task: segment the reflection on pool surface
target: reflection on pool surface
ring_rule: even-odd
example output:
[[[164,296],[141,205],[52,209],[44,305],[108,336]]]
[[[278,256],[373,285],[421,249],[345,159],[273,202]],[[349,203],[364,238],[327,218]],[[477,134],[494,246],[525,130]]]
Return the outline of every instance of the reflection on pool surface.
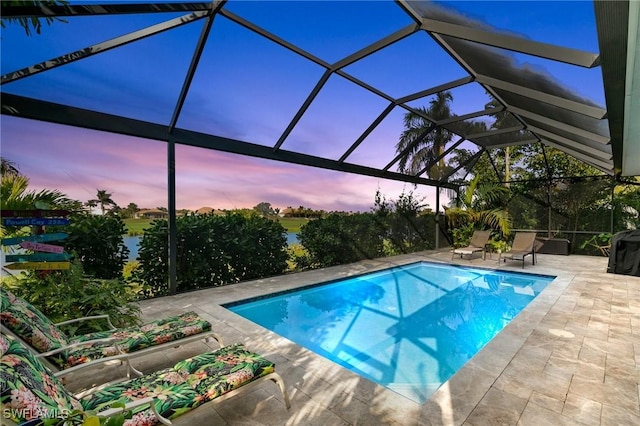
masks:
[[[423,402],[470,359],[556,277],[421,262],[335,282],[307,288],[255,300],[226,305],[228,309],[337,363],[368,379],[387,387],[417,402]]]

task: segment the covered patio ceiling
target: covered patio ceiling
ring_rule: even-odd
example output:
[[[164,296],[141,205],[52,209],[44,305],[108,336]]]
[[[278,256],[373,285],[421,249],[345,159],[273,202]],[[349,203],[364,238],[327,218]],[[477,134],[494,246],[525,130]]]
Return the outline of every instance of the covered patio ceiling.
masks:
[[[301,32],[311,25],[291,2],[254,2],[255,14],[245,1],[122,3],[79,3],[43,7],[15,7],[2,3],[3,18],[58,18],[42,29],[42,38],[56,26],[74,28],[74,22],[91,18],[99,34],[120,19],[153,16],[153,23],[143,26],[92,42],[86,33],[76,32],[74,41],[83,47],[57,52],[45,46],[24,65],[2,58],[2,114],[168,142],[170,163],[172,145],[181,144],[309,166],[456,190],[483,154],[492,161],[502,147],[526,144],[556,148],[613,177],[640,175],[640,109],[637,54],[638,1],[593,1],[593,35],[598,47],[590,52],[564,44],[564,38],[553,42],[533,39],[524,29],[500,29],[500,24],[467,17],[462,2],[427,2],[398,0],[394,2],[354,2],[360,10],[350,28],[353,34],[366,33],[371,41],[344,54],[317,54],[285,30],[289,22]],[[307,75],[302,93],[285,101],[273,95],[271,102],[280,127],[268,135],[261,133],[259,120],[240,135],[225,128],[223,117],[228,101],[220,98],[217,111],[204,105],[217,96],[223,86],[235,84],[222,70],[226,65],[222,56],[214,68],[210,66],[220,46],[233,43],[236,31],[249,32],[263,49],[276,49],[287,60],[278,66],[278,56],[270,66],[288,69],[291,59],[301,64],[297,75]],[[176,89],[164,116],[139,111],[154,109],[154,98],[139,99],[135,108],[123,104],[111,109],[101,104],[100,94],[78,86],[55,88],[63,75],[56,70],[69,69],[104,56],[115,66],[91,69],[93,81],[115,82],[114,74],[136,73],[135,69],[155,62],[155,73],[180,61],[183,71],[172,76]],[[355,135],[346,135],[339,145],[308,137],[316,109],[339,109],[344,102],[350,110],[368,111],[368,122],[354,121]],[[418,142],[439,129],[445,129],[457,136],[417,172],[408,173],[397,166]],[[403,118],[410,111],[430,124],[416,141],[403,149],[396,148]],[[423,107],[445,90],[454,94],[454,116],[444,119],[431,118]],[[289,88],[270,88],[266,79],[261,93],[237,93],[239,99],[254,98],[242,106],[250,119],[252,102],[265,102],[264,96]],[[603,94],[604,104],[571,83],[586,74],[592,83],[583,84]],[[368,19],[369,8],[389,7],[389,21]],[[280,25],[275,27],[258,11],[266,3],[271,3]],[[400,64],[390,60],[409,42],[414,53]],[[264,58],[252,52],[245,69],[260,68],[269,51],[265,50]],[[435,164],[446,159],[451,168],[438,176],[428,173]],[[138,52],[118,59],[117,51],[140,45]],[[337,18],[345,2],[324,2],[325,7],[335,7]],[[484,131],[471,130],[478,121],[492,122]],[[348,46],[349,35],[325,32],[327,39],[342,37]],[[385,126],[396,130],[396,139],[382,136]],[[507,127],[496,125],[496,116],[509,117]],[[166,46],[170,54],[156,61],[155,55]],[[173,35],[181,53],[171,57]],[[3,37],[3,51],[11,50],[12,41]],[[408,80],[412,91],[394,86]],[[431,77],[412,69],[426,66]],[[454,153],[463,148],[469,154],[459,158]],[[185,42],[185,27],[193,36]],[[501,1],[486,7],[501,7]],[[250,80],[266,77],[254,74]],[[573,17],[554,17],[556,21]]]

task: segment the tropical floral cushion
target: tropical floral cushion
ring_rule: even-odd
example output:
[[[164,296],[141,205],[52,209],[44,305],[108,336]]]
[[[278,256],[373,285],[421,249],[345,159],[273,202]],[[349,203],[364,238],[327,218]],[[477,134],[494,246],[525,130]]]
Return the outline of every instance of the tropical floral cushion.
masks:
[[[0,400],[3,411],[2,415],[18,423],[37,418],[54,418],[65,415],[73,410],[82,408],[79,402],[67,391],[59,380],[21,343],[0,333]]]
[[[34,348],[40,352],[45,352],[63,347],[68,345],[67,337],[45,316],[36,308],[26,301],[13,295],[10,291],[0,287],[0,321],[14,333]]]
[[[241,344],[235,344],[179,362],[171,368],[166,369],[125,382],[108,386],[81,400],[84,410],[102,410],[117,401],[125,403],[147,397],[155,397],[155,405],[159,413],[164,417],[172,419],[184,413],[267,374],[274,372],[274,364],[257,354],[249,351]],[[156,421],[150,409],[141,407],[125,425],[154,425]]]
[[[59,355],[49,358],[63,369],[94,360],[123,353],[133,352],[157,345],[178,340],[190,336],[199,334],[211,330],[211,324],[200,317],[194,312],[189,312],[176,316],[170,317],[151,322],[139,327],[131,327],[114,331],[97,332],[71,338],[69,344],[84,342],[95,339],[110,338],[115,339],[107,342],[90,343],[65,351]]]
[[[1,301],[0,319],[10,330],[41,353],[67,346],[71,344],[83,342],[87,343],[48,357],[50,361],[62,369],[122,353],[128,353],[164,343],[174,341],[211,330],[211,324],[200,317],[194,312],[187,312],[177,316],[169,317],[148,323],[138,327],[132,327],[111,331],[97,332],[79,336],[67,337],[36,308],[22,299],[15,296],[6,289],[0,289]],[[92,339],[113,338],[108,342],[90,342]]]

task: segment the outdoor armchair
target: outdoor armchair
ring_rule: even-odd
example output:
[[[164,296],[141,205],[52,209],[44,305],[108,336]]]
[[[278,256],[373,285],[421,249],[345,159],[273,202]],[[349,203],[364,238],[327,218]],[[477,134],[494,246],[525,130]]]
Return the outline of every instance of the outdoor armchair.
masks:
[[[474,253],[478,252],[482,252],[483,256],[483,260],[486,256],[486,251],[485,247],[489,240],[491,231],[480,231],[476,230],[473,234],[470,242],[468,246],[459,248],[455,248],[452,252],[452,261],[456,253],[457,254],[460,254],[461,259],[465,255],[469,255],[471,259]]]
[[[207,340],[215,339],[221,347],[222,339],[211,331],[211,324],[193,312],[187,312],[177,316],[168,317],[145,324],[141,326],[116,329],[106,315],[87,317],[55,324],[46,317],[42,312],[25,300],[16,296],[6,289],[0,287],[0,328],[4,334],[12,335],[28,347],[53,371],[72,371],[96,363],[103,363],[114,359],[123,360],[119,355],[128,354],[124,359],[128,364],[129,370],[139,375],[143,374],[133,368],[128,361],[132,358],[171,347],[176,347],[199,340]],[[109,330],[77,336],[67,336],[59,327],[63,325],[79,321],[97,319],[106,321],[111,326]]]
[[[158,423],[171,424],[171,420],[210,402],[223,400],[266,380],[272,380],[279,386],[286,408],[291,407],[284,383],[275,370],[275,365],[260,355],[250,351],[241,344],[227,346],[180,361],[172,367],[164,369],[124,382],[99,388],[92,393],[81,397],[72,394],[63,386],[62,381],[19,341],[0,333],[0,399],[3,411],[3,424],[14,425],[36,419],[65,418],[76,409],[81,412],[94,411],[100,417],[118,414],[123,408],[111,408],[114,403],[125,404],[124,410],[131,410],[132,416],[125,424],[150,426]]]
[[[512,260],[517,260],[522,261],[522,267],[524,268],[525,256],[532,255],[532,264],[535,265],[535,254],[536,232],[517,232],[514,237],[511,249],[509,252],[501,254],[501,257],[505,263],[507,259]],[[500,257],[497,262],[500,263]]]

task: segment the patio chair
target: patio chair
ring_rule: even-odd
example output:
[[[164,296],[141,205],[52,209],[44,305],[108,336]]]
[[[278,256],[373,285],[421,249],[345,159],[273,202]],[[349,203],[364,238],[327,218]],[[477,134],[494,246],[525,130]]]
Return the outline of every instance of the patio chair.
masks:
[[[499,263],[501,257],[505,263],[507,259],[512,260],[517,260],[522,261],[522,266],[524,269],[525,258],[528,254],[532,256],[532,264],[535,265],[535,254],[536,232],[517,232],[514,237],[511,250],[508,252],[500,255],[498,262]]]
[[[290,409],[290,403],[283,380],[275,371],[274,363],[248,350],[241,343],[227,346],[180,361],[172,367],[164,369],[114,385],[105,386],[82,398],[72,394],[63,386],[62,381],[19,341],[0,333],[0,361],[2,377],[0,399],[3,410],[3,424],[14,425],[33,420],[66,417],[74,410],[95,411],[99,418],[122,414],[122,410],[131,410],[133,417],[124,424],[139,425],[171,424],[171,420],[207,403],[227,399],[240,391],[249,389],[266,380],[275,381],[281,392],[286,408]],[[110,408],[115,403],[124,408]]]
[[[460,254],[461,259],[465,255],[469,255],[471,260],[474,253],[478,252],[482,252],[484,260],[486,256],[486,251],[485,247],[489,240],[491,231],[480,231],[476,230],[473,234],[470,242],[468,246],[460,248],[457,248],[452,251],[452,261],[456,253],[457,254]]]
[[[189,312],[147,323],[139,327],[115,329],[107,314],[81,318],[54,324],[44,314],[24,299],[17,297],[6,289],[0,287],[0,328],[3,333],[13,336],[27,346],[53,371],[72,371],[98,363],[102,364],[113,359],[124,359],[128,365],[127,378],[132,370],[137,376],[142,374],[127,362],[132,358],[172,347],[176,347],[199,340],[209,341],[213,338],[223,347],[222,339],[211,330],[211,324],[193,312]],[[105,320],[111,329],[105,331],[76,336],[68,336],[58,327],[87,320]],[[117,358],[121,354],[129,354],[128,358]]]

